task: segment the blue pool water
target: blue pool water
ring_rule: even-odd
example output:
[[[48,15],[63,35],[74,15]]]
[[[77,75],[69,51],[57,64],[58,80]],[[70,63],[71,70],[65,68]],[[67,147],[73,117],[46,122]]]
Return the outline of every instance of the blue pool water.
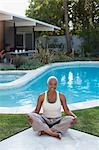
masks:
[[[7,83],[15,80],[19,78],[24,75],[26,74],[24,73],[12,73],[14,74],[10,73],[12,74],[0,74],[0,83]]]
[[[29,105],[34,107],[36,104],[38,95],[46,90],[47,90],[47,86],[46,82],[49,76],[54,75],[58,78],[58,85],[57,90],[62,92],[66,96],[67,102],[68,104],[80,102],[95,100],[99,100],[99,67],[97,66],[95,67],[72,67],[68,68],[64,67],[58,67],[51,69],[47,71],[41,75],[24,86],[20,88],[8,90],[4,90],[0,91],[0,107],[9,107],[20,106]]]

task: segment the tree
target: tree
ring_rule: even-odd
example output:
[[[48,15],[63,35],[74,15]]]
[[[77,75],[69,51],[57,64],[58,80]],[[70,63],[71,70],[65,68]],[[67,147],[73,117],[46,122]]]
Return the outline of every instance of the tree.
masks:
[[[68,23],[69,25],[68,12],[68,0],[64,0],[63,6],[64,8],[64,13],[65,27],[65,34],[67,46],[67,51],[70,52],[72,51],[71,41],[69,31],[69,27]]]
[[[57,31],[53,32],[53,34],[59,35],[63,35],[64,33],[64,25],[63,20],[64,16],[63,16],[64,14],[63,13],[62,0],[31,0],[30,3],[29,7],[26,11],[26,16],[40,20],[54,25],[59,26],[63,29],[61,31],[55,30]],[[52,32],[50,33],[52,34]]]
[[[70,53],[71,49],[70,37],[69,33],[72,32],[72,34],[80,35],[84,38],[86,39],[86,33],[87,35],[87,40],[89,40],[91,32],[92,30],[92,32],[97,30],[99,33],[99,27],[98,30],[96,29],[98,25],[99,19],[99,0],[30,0],[30,4],[28,9],[26,11],[26,15],[32,18],[33,18],[50,23],[57,26],[60,26],[62,30],[61,31],[57,30],[56,31],[47,33],[47,34],[52,35],[66,35],[66,38],[67,48]],[[73,28],[71,31],[69,27],[69,22],[72,21],[72,24]],[[94,41],[97,41],[98,36],[97,38],[96,35]],[[87,42],[91,44],[93,42]],[[84,35],[85,32],[85,37]]]
[[[73,11],[72,16],[73,30],[74,32],[72,33],[79,34],[80,31],[84,31],[82,30],[84,29],[88,30],[91,26],[91,28],[94,27],[92,28],[96,27],[97,24],[99,20],[99,0],[77,0],[79,1],[75,1],[72,6],[72,13]]]
[[[98,50],[99,44],[99,37],[98,39],[99,32],[99,28],[96,26],[98,26],[99,18],[99,0],[77,0],[79,1],[75,1],[72,6],[72,12],[73,10],[72,16],[73,30],[73,34],[76,34],[83,38],[83,42],[81,46],[82,49],[82,51],[83,49],[85,56],[87,51],[89,53],[95,50]]]
[[[26,15],[32,18],[38,19],[55,25],[60,26],[62,30],[60,31],[56,30],[56,31],[52,33],[52,32],[49,34],[64,35],[64,33],[66,37],[67,49],[70,53],[71,49],[71,43],[69,33],[69,29],[68,22],[69,24],[68,11],[68,5],[65,3],[68,1],[60,0],[42,0],[44,1],[40,0],[31,0],[30,3],[29,7],[26,11]]]

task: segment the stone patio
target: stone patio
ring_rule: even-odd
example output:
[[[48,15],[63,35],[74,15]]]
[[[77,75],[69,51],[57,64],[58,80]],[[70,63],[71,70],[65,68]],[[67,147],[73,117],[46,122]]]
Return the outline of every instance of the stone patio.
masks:
[[[63,136],[61,140],[53,138],[53,137],[48,136],[44,135],[43,136],[39,136],[31,129],[33,128],[30,128],[13,136],[1,142],[0,143],[0,150],[33,150],[99,150],[99,137],[93,136],[92,135],[77,131],[78,130],[69,129],[65,135]]]

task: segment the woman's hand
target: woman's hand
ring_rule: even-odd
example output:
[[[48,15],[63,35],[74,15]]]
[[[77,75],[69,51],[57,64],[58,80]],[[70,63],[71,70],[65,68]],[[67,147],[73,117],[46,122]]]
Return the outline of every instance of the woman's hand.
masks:
[[[78,122],[77,121],[77,117],[74,113],[70,111],[67,105],[66,98],[62,93],[60,93],[60,97],[61,103],[63,107],[64,113],[70,116],[73,116],[74,118],[74,123]]]
[[[29,124],[32,124],[33,122],[32,118],[28,116],[27,119]]]
[[[71,125],[73,125],[77,123],[78,121],[77,116],[74,116],[74,118],[72,122],[71,121]]]

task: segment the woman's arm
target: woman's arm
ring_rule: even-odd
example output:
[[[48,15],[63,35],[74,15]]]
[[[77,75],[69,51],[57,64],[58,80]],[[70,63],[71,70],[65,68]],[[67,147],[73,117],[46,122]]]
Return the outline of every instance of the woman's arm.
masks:
[[[74,113],[70,111],[67,105],[65,96],[64,95],[60,93],[60,98],[62,106],[64,111],[67,115],[71,115],[72,116],[76,119],[77,117]]]
[[[39,114],[41,108],[44,98],[43,94],[42,94],[38,96],[37,104],[35,110],[31,112]],[[29,124],[30,124],[34,123],[33,122],[32,118],[28,115],[27,114],[28,119],[27,117]]]
[[[44,99],[44,94],[40,94],[42,95],[39,95],[37,102],[37,104],[35,110],[33,112],[40,114],[39,113]]]

